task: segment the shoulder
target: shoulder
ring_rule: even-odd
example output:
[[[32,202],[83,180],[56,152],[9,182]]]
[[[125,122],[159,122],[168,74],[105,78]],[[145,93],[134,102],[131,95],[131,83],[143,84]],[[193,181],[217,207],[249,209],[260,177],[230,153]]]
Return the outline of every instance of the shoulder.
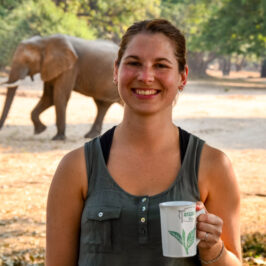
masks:
[[[230,160],[226,154],[222,151],[211,146],[206,143],[204,144],[202,151],[202,166],[204,167],[205,171],[209,171],[213,174],[217,172],[217,170],[227,170],[228,168],[232,167],[231,161]]]
[[[67,153],[61,160],[58,166],[58,168],[57,170],[61,171],[68,172],[70,175],[79,173],[82,169],[84,167],[82,167],[85,163],[84,151],[84,147],[80,147]]]
[[[226,154],[220,150],[206,144],[203,146],[202,153],[200,162],[199,173],[199,187],[202,195],[205,199],[211,195],[211,194],[219,192],[219,191],[236,192],[238,191],[238,185],[237,180],[232,164],[230,160]]]
[[[86,197],[87,187],[87,183],[86,166],[84,152],[84,147],[80,147],[67,153],[61,160],[54,175],[53,182],[51,183],[59,184],[57,185],[63,184],[65,188],[70,187],[68,188],[79,190],[82,194],[83,197]]]

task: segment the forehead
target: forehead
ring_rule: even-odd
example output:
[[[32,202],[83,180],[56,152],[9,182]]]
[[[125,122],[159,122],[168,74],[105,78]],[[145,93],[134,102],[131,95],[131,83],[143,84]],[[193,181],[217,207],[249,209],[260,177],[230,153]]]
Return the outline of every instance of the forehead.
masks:
[[[174,57],[175,59],[175,49],[174,42],[162,33],[140,33],[133,36],[133,37],[128,44],[124,54],[124,58],[125,57],[132,55],[136,55],[140,57],[163,57],[161,56]]]

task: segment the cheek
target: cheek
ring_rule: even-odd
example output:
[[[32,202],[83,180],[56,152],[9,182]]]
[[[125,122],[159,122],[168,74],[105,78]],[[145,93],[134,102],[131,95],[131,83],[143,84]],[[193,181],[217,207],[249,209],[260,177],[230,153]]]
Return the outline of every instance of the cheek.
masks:
[[[164,84],[164,86],[170,90],[178,91],[176,90],[178,90],[179,82],[180,84],[178,77],[178,75],[163,75],[159,77],[158,77],[160,81]]]
[[[123,96],[126,92],[127,94],[128,89],[133,78],[132,72],[127,70],[121,69],[118,73],[118,91],[120,96],[124,101]]]
[[[118,78],[120,85],[124,85],[131,82],[134,78],[135,76],[135,72],[126,68],[124,68],[120,70],[118,74]]]

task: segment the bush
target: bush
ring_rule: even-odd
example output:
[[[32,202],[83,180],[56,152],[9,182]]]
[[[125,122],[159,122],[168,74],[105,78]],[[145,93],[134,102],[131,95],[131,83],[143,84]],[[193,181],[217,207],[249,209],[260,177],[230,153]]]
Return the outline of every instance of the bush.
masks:
[[[56,6],[51,0],[25,0],[20,4],[15,4],[11,7],[0,7],[0,68],[7,66],[10,62],[11,57],[18,43],[35,35],[45,36],[57,33],[67,34],[87,39],[94,39],[95,35],[93,30],[89,28],[86,21],[77,17],[69,12],[64,12],[61,8]]]
[[[243,257],[260,257],[266,258],[266,236],[265,234],[257,233],[253,233],[255,234],[242,236],[241,241],[242,239],[243,253]]]

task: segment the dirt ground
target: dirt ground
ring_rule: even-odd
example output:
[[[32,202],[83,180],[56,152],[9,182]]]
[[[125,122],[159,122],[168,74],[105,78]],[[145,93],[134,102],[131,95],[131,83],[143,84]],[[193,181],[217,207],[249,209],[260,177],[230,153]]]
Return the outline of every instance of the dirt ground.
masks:
[[[50,141],[56,132],[55,123],[54,109],[50,108],[41,117],[42,121],[48,126],[46,131],[39,135],[33,135],[33,126],[30,119],[30,113],[42,93],[40,79],[32,83],[27,79],[18,90],[6,123],[0,131],[0,265],[44,265],[45,237],[45,222],[47,194],[53,174],[62,156],[71,150],[82,145],[87,141],[83,137],[90,128],[96,113],[95,105],[91,99],[76,93],[72,94],[67,111],[67,141]],[[266,170],[265,162],[266,152],[266,79],[260,79],[257,73],[245,73],[241,75],[233,74],[226,79],[196,80],[190,81],[175,107],[173,117],[176,124],[206,140],[210,144],[224,151],[232,161],[239,181],[242,199],[241,212],[241,228],[242,242],[250,236],[259,235],[259,239],[265,243],[266,227],[266,188],[265,184]],[[115,103],[108,112],[104,121],[103,132],[121,121],[123,108]],[[258,257],[250,255],[245,258],[244,265],[266,265],[266,261],[262,254]],[[5,88],[0,86],[0,108],[2,108],[5,97]]]

